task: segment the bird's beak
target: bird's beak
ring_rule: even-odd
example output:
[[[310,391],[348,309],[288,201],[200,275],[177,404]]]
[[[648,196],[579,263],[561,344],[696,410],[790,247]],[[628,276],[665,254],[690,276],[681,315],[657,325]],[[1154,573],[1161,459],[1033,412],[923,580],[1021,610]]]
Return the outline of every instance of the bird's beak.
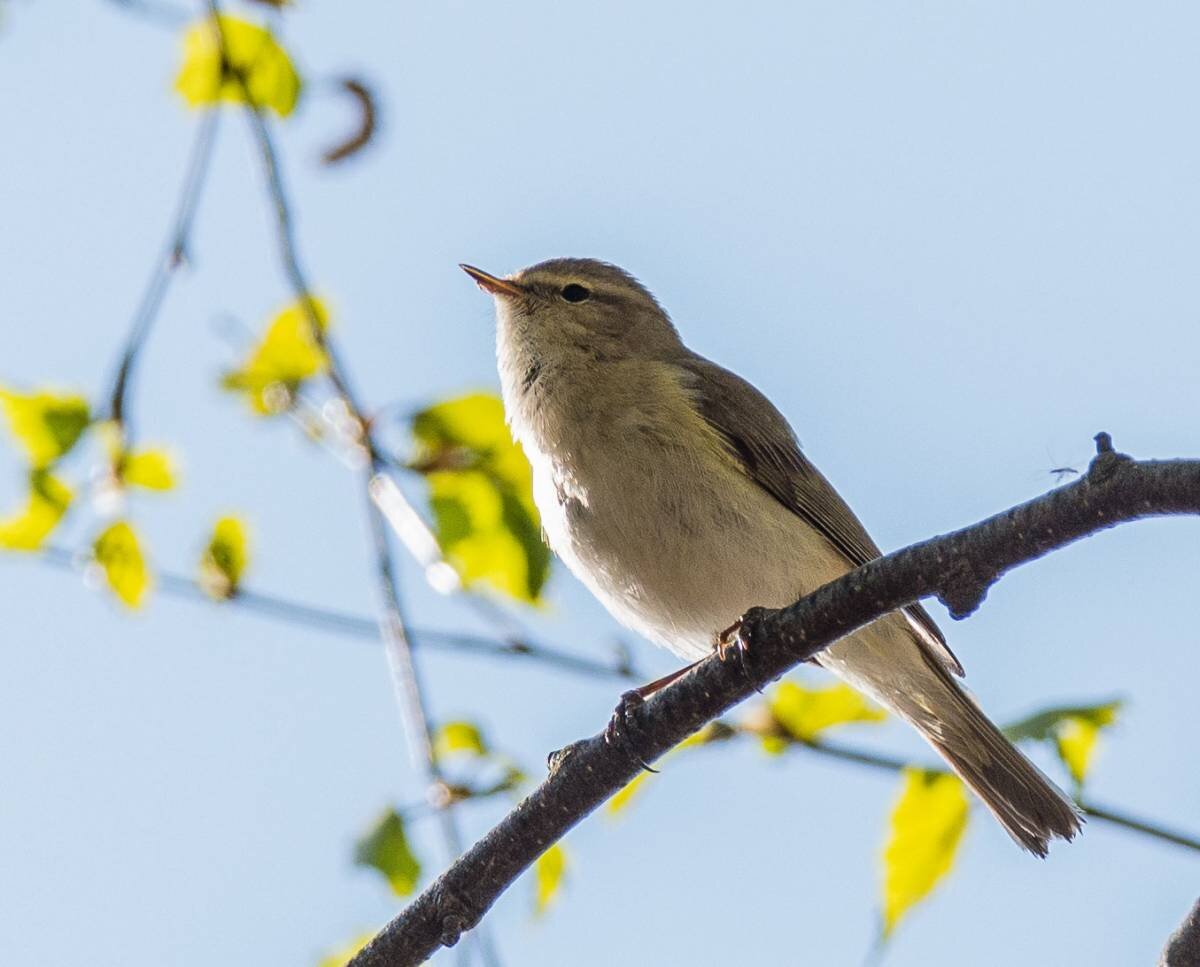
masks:
[[[496,296],[519,296],[524,294],[524,288],[512,281],[496,277],[482,270],[467,264],[460,264],[460,268],[473,278],[481,289]]]

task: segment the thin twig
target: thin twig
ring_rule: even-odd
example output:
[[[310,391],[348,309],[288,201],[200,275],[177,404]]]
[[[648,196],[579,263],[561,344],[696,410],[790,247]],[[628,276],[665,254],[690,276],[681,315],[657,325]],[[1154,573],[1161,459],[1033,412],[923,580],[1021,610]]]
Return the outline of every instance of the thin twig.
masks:
[[[644,677],[622,658],[612,663],[603,663],[549,646],[522,639],[504,639],[430,628],[413,628],[412,633],[425,648],[503,659],[521,659],[592,679],[640,680]],[[233,596],[219,603],[221,607],[237,608],[301,627],[321,629],[339,635],[377,642],[381,639],[378,620],[250,589],[239,587]],[[177,597],[212,603],[212,599],[197,580],[172,571],[155,571],[159,590]],[[37,559],[59,568],[77,571],[88,556],[84,553],[53,545],[42,549]]]
[[[206,110],[200,119],[178,200],[171,230],[151,273],[130,327],[108,396],[108,417],[124,425],[127,439],[131,434],[126,404],[135,366],[161,308],[171,282],[181,264],[185,261],[198,206],[211,164],[218,126],[218,111]]]
[[[1100,806],[1090,801],[1076,799],[1076,804],[1090,818],[1154,839],[1200,853],[1200,838],[1106,807]],[[900,758],[838,743],[814,740],[807,742],[796,742],[796,746],[823,756],[857,764],[893,773],[897,773],[915,764]],[[927,770],[945,772],[939,766]]]
[[[1088,816],[1103,822],[1174,845],[1200,852],[1200,838],[1174,830],[1167,829],[1155,823],[1132,816],[1127,813],[1101,806],[1089,801],[1078,802],[1080,807]]]

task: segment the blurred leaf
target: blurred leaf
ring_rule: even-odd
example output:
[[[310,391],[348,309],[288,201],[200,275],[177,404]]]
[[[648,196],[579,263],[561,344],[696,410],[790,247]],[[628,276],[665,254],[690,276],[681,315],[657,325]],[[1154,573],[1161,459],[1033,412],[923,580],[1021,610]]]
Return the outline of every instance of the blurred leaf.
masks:
[[[91,421],[88,403],[81,395],[62,395],[46,392],[23,394],[0,388],[0,405],[14,437],[25,451],[35,469],[46,469],[71,450]]]
[[[1064,722],[1071,719],[1083,719],[1100,726],[1111,724],[1122,704],[1120,699],[1112,699],[1107,701],[1088,705],[1056,707],[1040,711],[1003,728],[1004,735],[1014,742],[1028,739],[1042,741],[1053,739]]]
[[[298,300],[288,305],[273,318],[261,342],[253,350],[241,368],[224,375],[222,385],[227,389],[244,393],[252,409],[260,415],[275,415],[291,408],[295,392],[304,381],[323,372],[327,366],[326,355],[315,339],[307,310]],[[322,301],[314,298],[312,302],[322,332],[328,327],[328,309]]]
[[[73,493],[68,486],[45,470],[35,470],[30,473],[30,491],[25,507],[13,515],[0,519],[0,548],[9,550],[30,551],[38,549],[63,517],[73,498]]]
[[[608,813],[615,816],[622,812],[630,803],[641,789],[642,785],[652,774],[644,770],[639,773],[608,800],[606,808]]]
[[[443,725],[438,728],[434,741],[435,757],[441,759],[456,753],[464,752],[479,756],[487,756],[489,751],[479,728],[473,723],[466,721],[454,721]]]
[[[226,600],[236,593],[248,563],[249,554],[246,528],[242,520],[231,515],[219,519],[214,526],[213,532],[199,565],[199,583],[208,595],[218,600]]]
[[[150,575],[136,533],[128,522],[118,521],[107,528],[96,538],[93,547],[94,558],[102,569],[110,588],[120,601],[133,610],[139,608],[150,585]]]
[[[532,498],[532,473],[524,454],[513,441],[504,420],[502,403],[495,395],[477,393],[442,402],[416,414],[411,425],[418,452],[413,465],[426,475],[439,545],[467,585],[484,582],[517,599],[536,604],[551,566],[549,551],[541,539],[540,519]]]
[[[239,74],[244,78],[251,98],[256,105],[272,110],[282,118],[293,112],[301,90],[301,80],[289,56],[269,29],[233,16],[223,15],[219,18],[220,34],[210,17],[192,24],[185,33],[183,62],[175,81],[175,89],[191,107],[208,107],[221,102],[246,104],[246,92],[238,79]],[[222,70],[221,41],[223,36],[228,62],[227,68]]]
[[[1083,718],[1071,718],[1060,729],[1056,738],[1056,750],[1077,786],[1082,786],[1089,770],[1096,750],[1097,742],[1102,726]]]
[[[567,859],[565,850],[560,842],[555,842],[535,861],[535,878],[536,882],[535,901],[535,914],[544,914],[560,892],[567,866]]]
[[[123,454],[118,463],[118,477],[124,484],[152,490],[165,491],[173,489],[177,483],[172,458],[165,449],[152,449]]]
[[[891,815],[889,834],[883,857],[883,933],[888,937],[908,910],[924,899],[951,870],[968,821],[969,805],[963,782],[951,774],[907,767],[904,771],[902,790]]]
[[[811,688],[786,680],[774,689],[768,699],[768,708],[773,721],[785,735],[797,741],[808,742],[815,740],[822,732],[835,726],[858,722],[880,722],[886,719],[886,713],[848,685],[839,682],[827,687]],[[768,751],[779,751],[774,746],[767,744]]]
[[[381,816],[374,826],[356,845],[355,862],[361,865],[372,867],[384,875],[394,893],[400,896],[407,896],[413,893],[420,877],[421,865],[412,852],[407,839],[404,820],[395,810],[388,809]]]
[[[685,749],[706,744],[720,738],[726,738],[730,733],[730,727],[723,722],[711,722],[664,754],[663,759]],[[643,770],[608,800],[606,810],[611,817],[624,811],[644,785],[654,775]]]
[[[336,951],[322,958],[315,967],[345,967],[356,954],[364,948],[374,935],[370,933],[363,933]]]
[[[1082,786],[1092,763],[1101,731],[1115,721],[1122,704],[1120,700],[1115,699],[1091,705],[1058,707],[1041,711],[1007,727],[1003,731],[1012,741],[1029,740],[1053,742],[1055,750],[1077,786]]]

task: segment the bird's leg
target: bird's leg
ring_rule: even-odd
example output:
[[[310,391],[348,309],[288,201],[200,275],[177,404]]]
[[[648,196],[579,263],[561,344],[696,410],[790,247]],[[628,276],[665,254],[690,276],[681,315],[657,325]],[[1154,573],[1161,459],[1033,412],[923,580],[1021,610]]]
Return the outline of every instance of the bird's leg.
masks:
[[[700,663],[696,661],[646,684],[627,691],[622,694],[604,733],[605,741],[610,744],[627,743],[638,729],[631,713],[643,704],[646,699],[676,681]],[[635,755],[639,762],[646,771],[653,773],[657,771]]]
[[[744,633],[747,615],[742,615],[737,621],[716,634],[714,644],[714,651],[720,661],[724,662],[731,650],[735,651],[743,674],[757,693],[762,694],[762,690],[750,673],[746,663],[746,655],[749,650],[749,640]]]

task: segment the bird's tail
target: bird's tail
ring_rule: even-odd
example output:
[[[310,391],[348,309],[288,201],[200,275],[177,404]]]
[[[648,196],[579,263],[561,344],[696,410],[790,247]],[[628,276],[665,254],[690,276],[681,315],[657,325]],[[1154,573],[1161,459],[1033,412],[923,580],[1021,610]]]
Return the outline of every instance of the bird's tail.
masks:
[[[928,727],[913,719],[914,725],[960,777],[979,797],[1015,841],[1024,848],[1038,856],[1046,856],[1051,838],[1070,840],[1080,831],[1081,820],[1075,805],[1001,733],[957,683],[947,677],[945,702],[938,710],[939,723]]]
[[[1081,829],[1081,818],[1074,804],[1000,732],[930,650],[914,638],[920,633],[903,627],[896,615],[879,622],[821,656],[821,663],[872,695],[914,726],[955,772],[971,788],[1018,844],[1033,854],[1045,857],[1051,838],[1072,839]],[[883,624],[888,625],[885,643],[863,641],[878,636]],[[886,667],[880,660],[890,658],[890,671],[872,675]],[[880,654],[879,644],[891,655]]]

